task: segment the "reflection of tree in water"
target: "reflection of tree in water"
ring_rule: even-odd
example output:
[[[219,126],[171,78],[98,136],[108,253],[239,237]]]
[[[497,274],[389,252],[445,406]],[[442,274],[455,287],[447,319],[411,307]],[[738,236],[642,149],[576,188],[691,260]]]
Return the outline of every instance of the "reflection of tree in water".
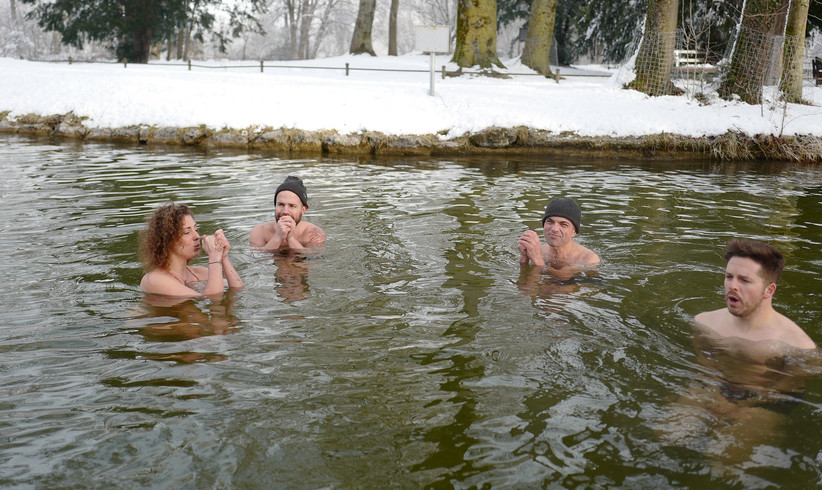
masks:
[[[228,291],[219,302],[200,302],[190,299],[186,299],[151,296],[146,296],[132,318],[127,321],[126,326],[142,336],[147,342],[180,342],[207,336],[224,335],[233,331],[237,322],[232,312],[236,294],[232,291]],[[196,362],[206,362],[224,360],[225,356],[212,353],[191,352],[153,353],[134,353],[134,357],[156,360],[167,360],[187,363]],[[118,352],[116,357],[129,357],[128,353]]]
[[[442,336],[454,340],[447,350],[421,356],[418,360],[424,364],[449,362],[438,374],[446,380],[439,386],[442,393],[442,412],[452,414],[449,423],[427,429],[424,438],[436,445],[436,449],[421,462],[411,467],[412,472],[436,469],[446,469],[430,487],[448,486],[451,481],[460,481],[478,471],[468,454],[478,440],[470,435],[472,425],[477,422],[476,409],[480,396],[469,387],[471,382],[482,379],[486,370],[469,348],[468,353],[459,350],[461,346],[470,345],[474,340],[482,322],[481,304],[493,286],[493,277],[489,270],[476,260],[468,260],[482,255],[484,238],[472,227],[490,222],[489,218],[482,216],[473,194],[465,193],[443,211],[457,220],[459,227],[453,231],[452,248],[445,251],[446,262],[445,271],[448,277],[442,288],[455,288],[461,292],[463,301],[460,319],[452,323]]]
[[[781,444],[784,438],[784,427],[788,414],[800,404],[805,382],[819,362],[818,352],[804,353],[779,343],[766,341],[754,342],[736,338],[719,339],[707,333],[699,333],[694,340],[696,354],[701,368],[693,383],[682,392],[677,400],[666,408],[664,417],[657,426],[657,432],[664,444],[701,452],[711,461],[714,477],[731,477],[754,461],[752,457],[759,446]]]

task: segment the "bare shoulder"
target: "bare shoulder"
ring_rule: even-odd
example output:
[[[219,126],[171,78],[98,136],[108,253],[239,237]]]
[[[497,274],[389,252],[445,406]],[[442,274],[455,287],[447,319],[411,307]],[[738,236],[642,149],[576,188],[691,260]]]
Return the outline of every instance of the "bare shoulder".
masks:
[[[251,246],[264,246],[270,238],[270,236],[273,232],[273,221],[269,221],[255,226],[249,234],[249,242]]]
[[[596,265],[600,263],[600,259],[598,255],[594,252],[586,247],[580,245],[579,251],[580,250],[577,261],[584,265]]]
[[[814,341],[809,337],[805,331],[794,322],[783,315],[780,314],[780,327],[781,335],[779,340],[795,347],[802,349],[814,349],[817,347]]]
[[[301,234],[300,233],[301,243],[305,244],[324,245],[327,239],[325,232],[318,226],[312,223],[303,221],[306,225]]]
[[[595,265],[601,263],[600,257],[596,253],[591,250],[586,248],[586,253],[583,258],[583,262],[587,265]]]
[[[146,293],[159,294],[163,294],[168,287],[169,278],[163,274],[161,274],[155,270],[145,274],[142,279],[140,285],[142,291]]]
[[[707,328],[714,329],[721,325],[727,313],[727,308],[722,308],[716,310],[699,313],[694,318],[698,328],[703,329]]]
[[[200,294],[180,283],[175,279],[156,270],[154,270],[144,275],[141,281],[140,287],[144,293],[180,297],[195,297],[200,296]]]

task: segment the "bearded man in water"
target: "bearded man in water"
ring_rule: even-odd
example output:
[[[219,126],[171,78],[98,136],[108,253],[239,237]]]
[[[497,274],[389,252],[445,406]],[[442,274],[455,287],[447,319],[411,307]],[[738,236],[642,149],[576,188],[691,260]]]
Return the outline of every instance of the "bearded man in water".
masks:
[[[275,219],[256,226],[252,229],[249,238],[250,246],[274,252],[297,252],[310,251],[323,246],[326,241],[326,235],[320,227],[302,219],[308,208],[308,201],[306,189],[299,177],[288,176],[275,192]]]

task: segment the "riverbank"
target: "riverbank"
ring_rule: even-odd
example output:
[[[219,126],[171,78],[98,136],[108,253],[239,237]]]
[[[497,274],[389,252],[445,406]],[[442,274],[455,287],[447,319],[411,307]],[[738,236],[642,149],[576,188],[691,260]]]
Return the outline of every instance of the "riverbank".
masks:
[[[13,118],[7,112],[0,112],[0,133],[59,138],[92,142],[112,142],[124,144],[245,148],[249,150],[308,155],[378,155],[457,156],[484,154],[530,154],[537,155],[570,154],[597,157],[668,158],[725,160],[778,160],[800,162],[822,162],[822,138],[808,135],[783,137],[768,135],[749,136],[739,132],[730,132],[717,136],[700,138],[669,134],[656,134],[634,137],[581,136],[573,134],[559,134],[527,127],[507,128],[494,127],[452,138],[444,138],[437,134],[411,135],[393,135],[375,131],[343,134],[333,130],[308,130],[256,127],[217,130],[203,126],[191,127],[162,127],[143,125],[118,128],[88,128],[83,123],[84,119],[71,114],[42,116],[31,114]]]
[[[515,60],[505,60],[498,77],[467,75],[456,77],[438,75],[456,70],[447,56],[436,57],[437,74],[432,97],[428,56],[413,54],[397,57],[348,56],[330,59],[250,64],[209,62],[187,65],[160,62],[128,66],[112,63],[48,63],[0,58],[0,132],[138,144],[235,147],[305,154],[386,154],[413,155],[536,154],[573,153],[586,155],[734,160],[772,159],[808,162],[822,162],[822,88],[806,84],[803,94],[808,104],[781,104],[773,87],[765,87],[765,103],[756,106],[717,98],[705,80],[679,80],[688,95],[655,97],[622,88],[629,71],[599,66],[559,67],[560,79],[541,77]]]

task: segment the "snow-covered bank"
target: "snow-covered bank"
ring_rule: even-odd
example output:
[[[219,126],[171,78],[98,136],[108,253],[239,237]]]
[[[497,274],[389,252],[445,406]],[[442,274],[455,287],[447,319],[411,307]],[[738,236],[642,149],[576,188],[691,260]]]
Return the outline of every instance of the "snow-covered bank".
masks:
[[[597,67],[561,68],[562,81],[517,74],[534,72],[512,60],[506,61],[511,79],[472,76],[435,78],[435,96],[429,96],[429,57],[417,54],[398,57],[355,56],[295,62],[270,62],[261,74],[258,62],[236,63],[246,68],[223,68],[221,62],[191,68],[155,63],[147,65],[42,63],[0,58],[0,115],[5,114],[5,132],[32,126],[22,121],[24,115],[73,115],[83,119],[76,126],[84,137],[109,130],[143,133],[144,140],[161,128],[178,128],[180,143],[217,141],[216,134],[246,134],[252,143],[261,135],[279,130],[284,134],[352,135],[381,134],[395,139],[401,135],[417,135],[436,148],[454,147],[447,144],[491,128],[525,128],[535,135],[549,135],[546,141],[591,141],[595,139],[658,140],[659,135],[671,135],[688,140],[722,137],[730,133],[744,137],[807,136],[814,142],[822,136],[822,87],[805,86],[805,98],[814,105],[752,105],[715,99],[703,104],[691,97],[649,97],[635,91],[621,89],[616,77],[574,76],[610,73]],[[445,56],[438,58],[434,66],[456,69]],[[200,128],[202,135],[191,134],[191,128]],[[352,69],[347,77],[344,70],[346,62]],[[421,71],[364,71],[360,69]],[[330,67],[334,70],[295,67]],[[362,146],[349,139],[346,145]]]

